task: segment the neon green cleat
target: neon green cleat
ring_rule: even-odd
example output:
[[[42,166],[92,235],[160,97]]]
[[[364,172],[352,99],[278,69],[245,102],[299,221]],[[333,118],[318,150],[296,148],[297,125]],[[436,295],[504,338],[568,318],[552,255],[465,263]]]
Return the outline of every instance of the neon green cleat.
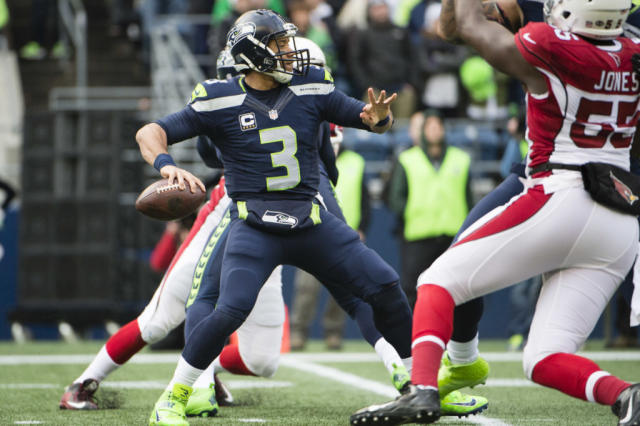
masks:
[[[484,384],[489,374],[489,365],[483,358],[479,357],[474,362],[463,364],[452,364],[447,354],[444,354],[438,374],[438,386],[441,397],[455,390],[466,387],[473,387],[479,384]]]
[[[185,416],[185,407],[193,390],[190,386],[176,383],[173,387],[172,391],[165,391],[156,403],[150,417],[149,422],[149,426],[189,426]]]
[[[186,416],[193,417],[210,417],[214,416],[218,413],[219,409],[215,396],[214,382],[207,388],[195,388],[186,406]]]
[[[402,394],[406,393],[404,391],[409,389],[409,387],[411,384],[410,375],[404,365],[398,365],[394,363],[393,366],[394,367],[391,378],[394,387]]]
[[[477,414],[485,410],[488,406],[488,400],[483,397],[464,394],[458,391],[453,391],[440,399],[441,407],[441,416],[447,416],[468,417],[466,416]]]
[[[519,351],[521,351],[523,347],[524,341],[524,336],[521,334],[513,334],[508,340],[508,350],[512,352]]]

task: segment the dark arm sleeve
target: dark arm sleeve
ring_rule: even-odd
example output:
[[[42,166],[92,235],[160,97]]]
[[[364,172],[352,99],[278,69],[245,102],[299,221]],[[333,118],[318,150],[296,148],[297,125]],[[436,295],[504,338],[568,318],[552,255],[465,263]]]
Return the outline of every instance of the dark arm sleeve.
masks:
[[[167,135],[167,141],[169,145],[188,139],[192,138],[202,133],[202,126],[199,118],[196,112],[189,106],[188,106],[177,112],[172,114],[171,114],[156,121],[155,123],[161,126]]]
[[[328,176],[331,182],[334,186],[337,185],[339,173],[337,167],[335,154],[330,139],[330,128],[329,123],[323,122],[320,127],[318,136],[319,140],[319,156],[325,167]]]
[[[368,228],[370,222],[371,214],[371,207],[370,196],[367,185],[366,181],[363,176],[362,182],[361,195],[361,218],[359,228],[362,232],[366,232]]]
[[[337,124],[342,126],[362,129],[370,131],[369,127],[363,123],[360,114],[366,103],[348,96],[336,88],[334,91],[325,97],[324,114],[324,119],[329,122]]]
[[[224,167],[221,159],[221,155],[218,149],[208,137],[203,135],[199,135],[197,143],[197,151],[201,158],[208,167],[216,169]]]

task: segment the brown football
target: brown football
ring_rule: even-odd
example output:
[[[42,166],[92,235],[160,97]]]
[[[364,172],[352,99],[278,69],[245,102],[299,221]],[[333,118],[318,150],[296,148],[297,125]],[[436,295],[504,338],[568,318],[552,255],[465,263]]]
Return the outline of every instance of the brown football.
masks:
[[[135,206],[137,210],[147,216],[155,219],[168,221],[182,218],[192,213],[205,201],[206,193],[199,188],[197,188],[195,193],[192,193],[187,182],[185,182],[185,189],[181,191],[177,183],[170,184],[166,179],[161,179],[153,183],[143,190],[136,200]]]

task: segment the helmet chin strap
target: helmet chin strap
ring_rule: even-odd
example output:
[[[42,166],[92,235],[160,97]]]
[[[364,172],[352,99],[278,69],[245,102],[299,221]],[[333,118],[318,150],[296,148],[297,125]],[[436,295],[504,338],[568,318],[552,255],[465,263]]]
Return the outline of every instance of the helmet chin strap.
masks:
[[[288,83],[292,80],[293,75],[285,73],[282,72],[277,70],[274,70],[266,73],[264,73],[270,76],[280,83]]]

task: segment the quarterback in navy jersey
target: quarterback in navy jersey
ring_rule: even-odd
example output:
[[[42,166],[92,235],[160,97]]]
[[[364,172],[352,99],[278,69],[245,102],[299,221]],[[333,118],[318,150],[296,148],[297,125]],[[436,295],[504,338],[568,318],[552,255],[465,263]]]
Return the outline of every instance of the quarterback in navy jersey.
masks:
[[[196,378],[220,352],[228,336],[241,325],[251,310],[261,286],[273,269],[280,264],[291,264],[306,270],[327,283],[338,283],[372,306],[376,328],[410,365],[411,313],[405,296],[400,289],[396,272],[361,242],[357,233],[325,209],[317,196],[319,179],[317,133],[322,121],[383,133],[392,126],[390,106],[396,95],[387,98],[384,91],[376,98],[370,89],[368,105],[349,97],[336,90],[329,72],[309,65],[308,51],[295,49],[296,28],[271,10],[256,10],[241,15],[228,35],[228,44],[236,63],[246,65],[245,76],[226,81],[207,81],[197,87],[189,105],[183,110],[143,127],[136,135],[143,157],[157,168],[163,176],[194,189],[203,184],[188,171],[178,168],[167,152],[167,145],[198,135],[210,136],[220,151],[225,168],[228,195],[232,198],[231,219],[221,269],[220,293],[215,310],[193,327],[173,377],[154,409],[150,419],[151,424],[185,424],[184,407]]]

